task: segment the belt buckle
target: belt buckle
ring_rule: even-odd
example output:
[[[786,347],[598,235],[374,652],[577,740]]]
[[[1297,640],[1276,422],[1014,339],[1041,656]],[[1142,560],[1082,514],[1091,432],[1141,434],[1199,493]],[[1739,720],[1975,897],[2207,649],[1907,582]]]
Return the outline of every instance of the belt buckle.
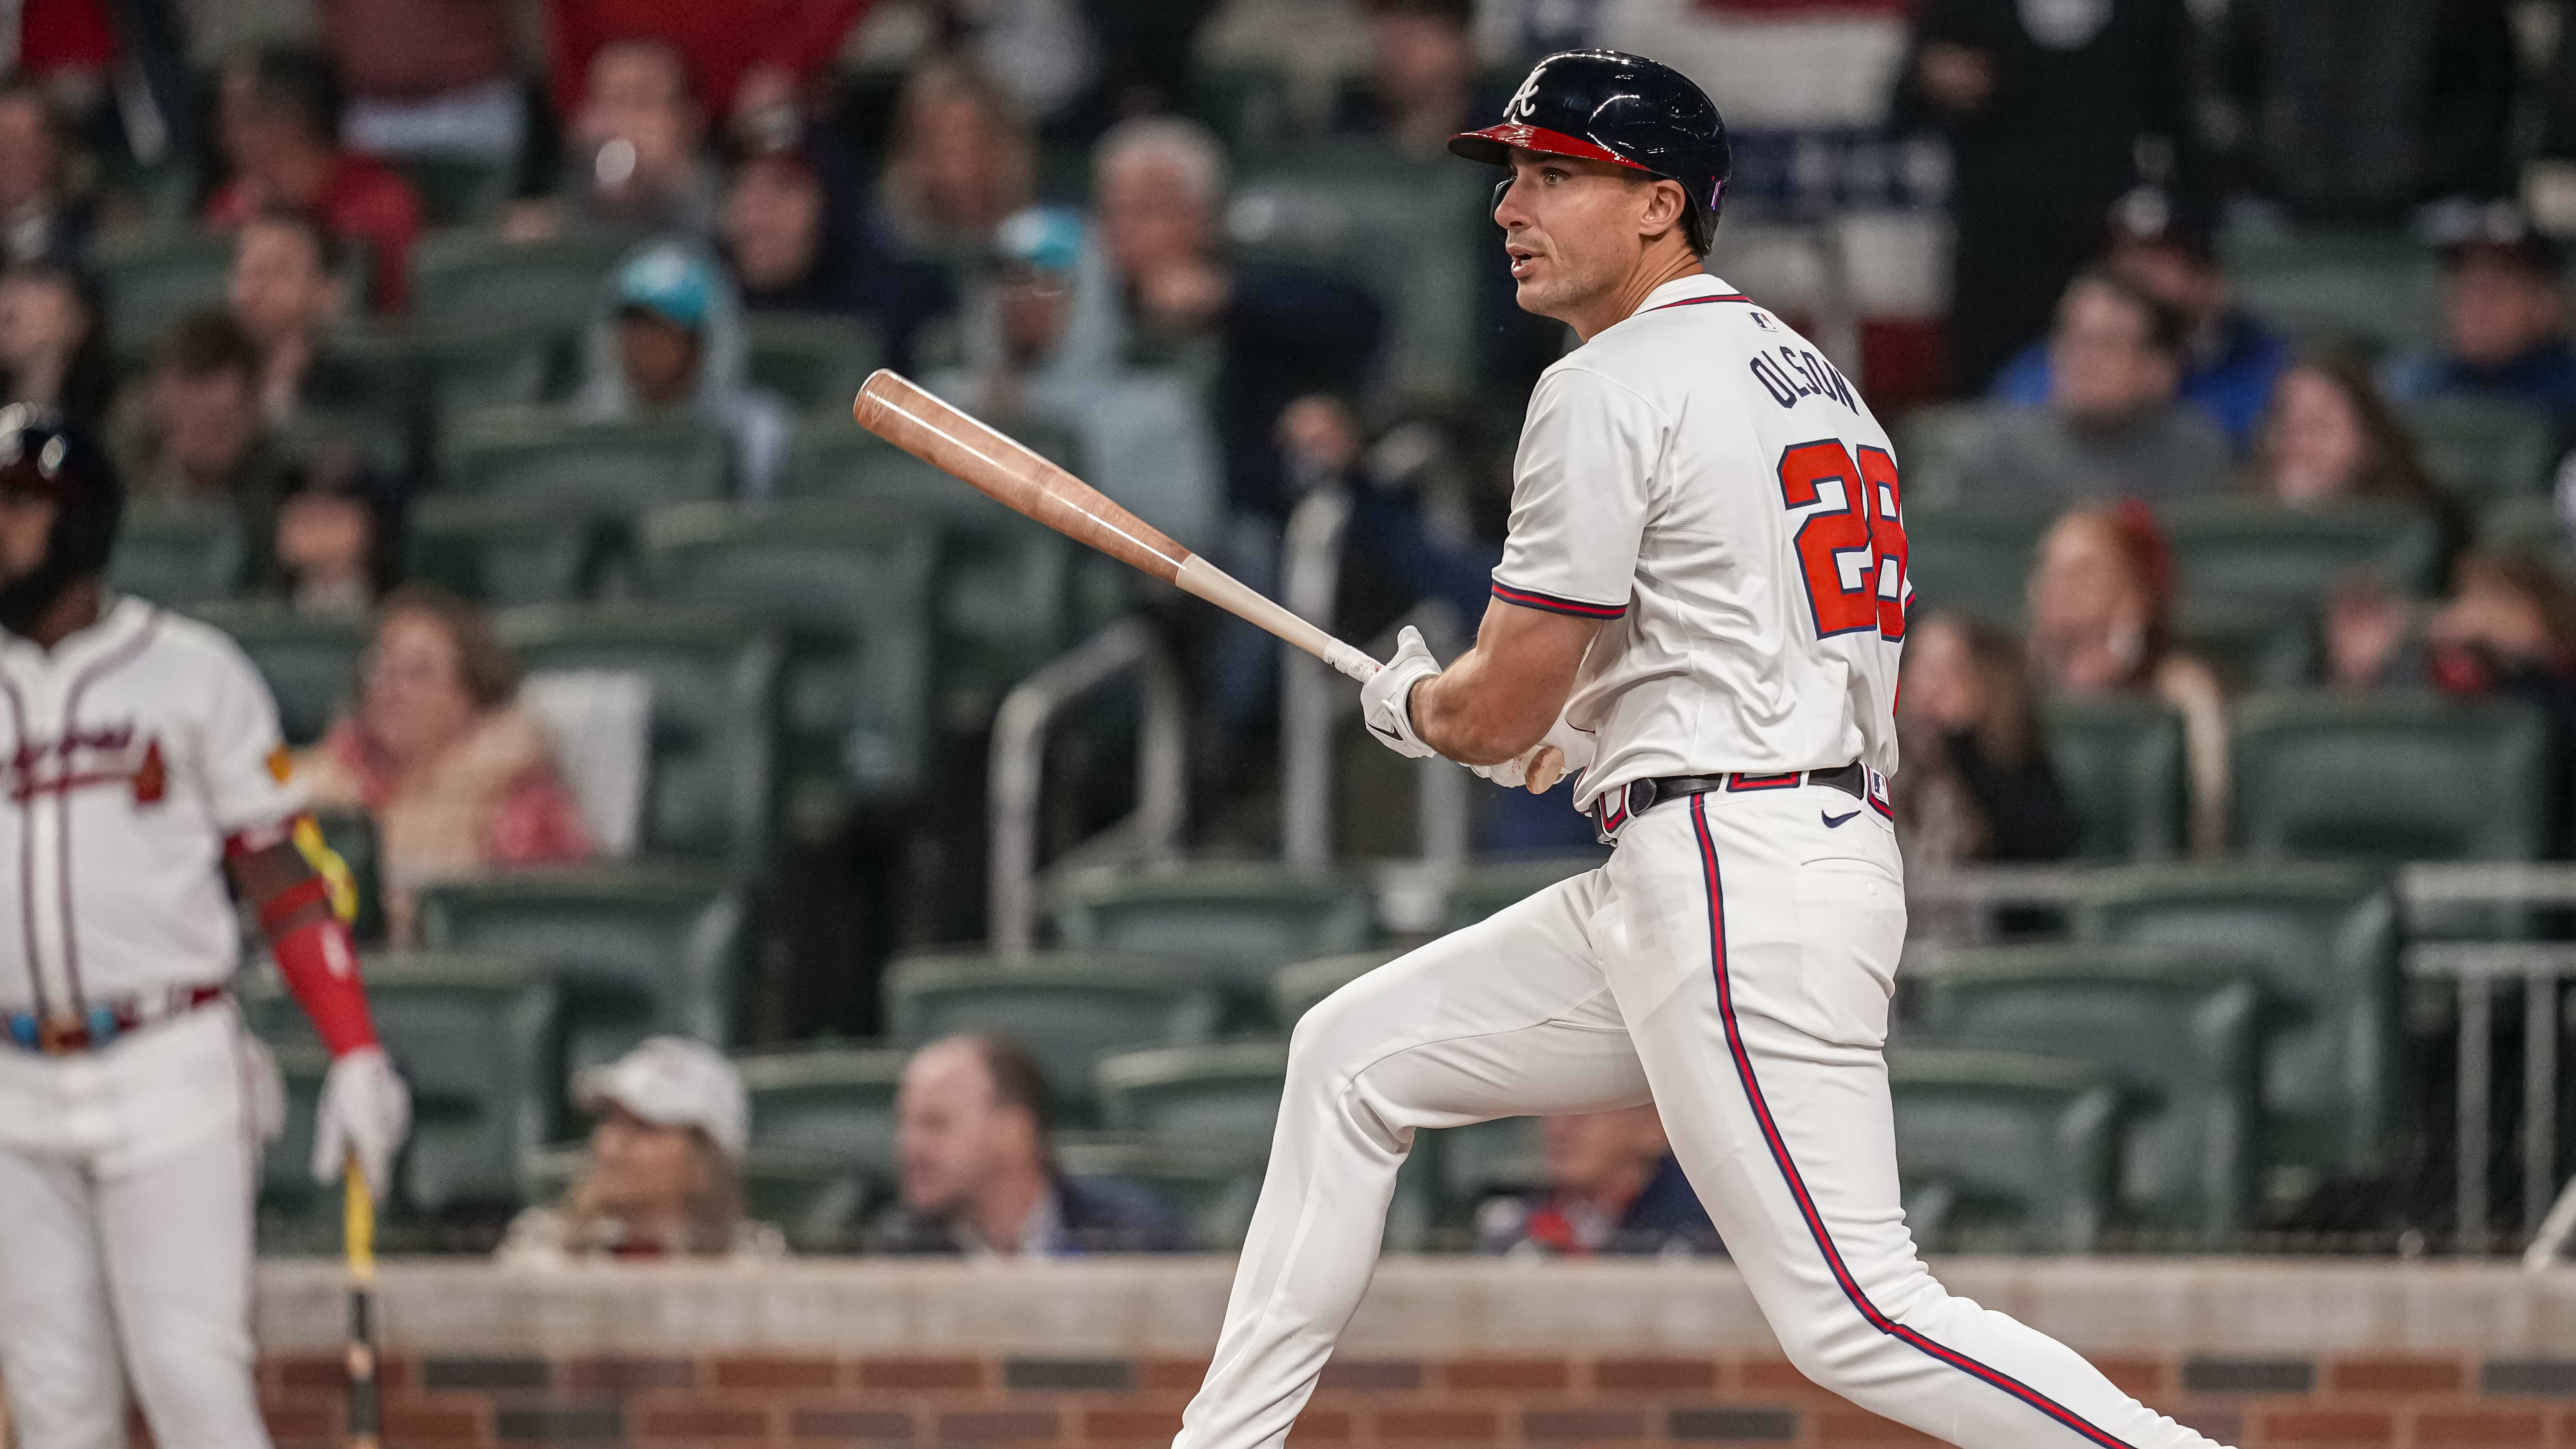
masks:
[[[62,1055],[88,1048],[92,1035],[87,1024],[78,1017],[47,1015],[37,1021],[37,1047],[41,1052],[51,1055]]]

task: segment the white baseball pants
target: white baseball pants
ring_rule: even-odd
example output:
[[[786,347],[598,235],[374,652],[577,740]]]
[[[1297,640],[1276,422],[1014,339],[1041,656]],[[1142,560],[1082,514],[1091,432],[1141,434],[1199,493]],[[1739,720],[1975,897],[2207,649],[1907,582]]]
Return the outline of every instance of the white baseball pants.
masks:
[[[0,1282],[0,1372],[21,1449],[125,1449],[128,1381],[159,1445],[209,1449],[266,1449],[269,1443],[254,1389],[250,1288],[259,1143],[254,1106],[271,1066],[255,1052],[230,1002],[219,1002],[85,1054],[52,1057],[0,1046]]]
[[[2140,1404],[2055,1340],[1943,1290],[1919,1261],[1901,1212],[1882,1042],[1905,919],[1899,852],[1886,819],[1832,786],[1792,784],[1668,801],[1626,824],[1611,862],[1398,959],[1334,994],[1297,1025],[1275,1143],[1208,1377],[1186,1412],[1176,1449],[1243,1449],[1281,1445],[1370,1279],[1397,1171],[1416,1131],[1513,1115],[1593,1112],[1655,1101],[1677,1155],[1790,1360],[1816,1382],[1885,1417],[1973,1449],[2178,1449],[2212,1442]]]

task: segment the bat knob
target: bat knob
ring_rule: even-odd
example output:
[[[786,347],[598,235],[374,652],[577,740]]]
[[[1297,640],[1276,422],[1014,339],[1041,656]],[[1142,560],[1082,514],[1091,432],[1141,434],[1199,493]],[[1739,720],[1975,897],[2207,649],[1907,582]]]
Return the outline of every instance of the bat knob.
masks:
[[[1525,769],[1525,786],[1532,794],[1543,794],[1550,790],[1563,778],[1565,762],[1561,749],[1549,744],[1540,748],[1534,753]]]

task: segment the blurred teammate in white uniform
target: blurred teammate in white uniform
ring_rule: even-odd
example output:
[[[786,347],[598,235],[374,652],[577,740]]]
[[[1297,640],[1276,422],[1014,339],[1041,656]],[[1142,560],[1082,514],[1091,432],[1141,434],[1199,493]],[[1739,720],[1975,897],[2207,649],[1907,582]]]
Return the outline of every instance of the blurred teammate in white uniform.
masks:
[[[351,1153],[380,1192],[408,1123],[408,1095],[374,1038],[349,936],[318,865],[331,860],[303,811],[268,690],[238,648],[210,627],[107,592],[101,583],[122,503],[114,473],[85,438],[15,406],[0,410],[0,981],[0,1368],[20,1449],[123,1449],[129,1386],[159,1443],[169,1449],[255,1449],[268,1443],[253,1387],[249,1288],[260,1139],[278,1112],[275,1066],[248,1036],[225,988],[239,961],[240,930],[225,878],[256,911],[283,973],[331,1051],[314,1162],[317,1179],[336,1180]]]
[[[1809,1376],[1879,1414],[1973,1449],[2181,1449],[2210,1441],[2137,1403],[2062,1345],[1942,1289],[1921,1266],[1902,1218],[1882,1043],[1905,923],[1901,868],[1884,783],[1897,764],[1892,713],[1907,600],[1901,485],[1886,435],[1841,375],[1797,334],[1701,269],[1729,162],[1722,123],[1695,85],[1654,61],[1592,50],[1542,60],[1493,128],[1453,140],[1458,154],[1511,167],[1496,202],[1523,308],[1569,323],[1583,342],[1540,379],[1521,439],[1508,541],[1475,649],[1443,671],[1408,629],[1395,660],[1362,690],[1366,727],[1401,754],[1451,756],[1511,785],[1550,747],[1584,770],[1575,797],[1617,847],[1609,863],[1410,954],[1346,987],[1299,1022],[1271,1161],[1209,1374],[1175,1443],[1193,1449],[1281,1444],[1370,1277],[1396,1173],[1418,1128],[1656,1103],[1676,1154],[1789,1357]]]

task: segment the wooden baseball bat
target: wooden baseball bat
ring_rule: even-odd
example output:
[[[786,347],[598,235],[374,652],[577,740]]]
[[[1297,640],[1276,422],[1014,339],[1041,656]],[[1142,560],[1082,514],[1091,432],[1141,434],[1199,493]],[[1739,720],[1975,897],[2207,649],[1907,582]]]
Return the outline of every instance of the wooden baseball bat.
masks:
[[[892,371],[880,368],[865,381],[852,406],[856,421],[871,432],[1040,523],[1204,599],[1318,658],[1351,678],[1367,680],[1381,667],[1374,659],[1243,584],[1174,541],[1069,472]]]
[[[344,1254],[349,1273],[349,1341],[346,1349],[348,1449],[379,1449],[381,1430],[381,1409],[376,1376],[376,1353],[373,1321],[374,1205],[365,1174],[353,1153],[344,1169]]]

